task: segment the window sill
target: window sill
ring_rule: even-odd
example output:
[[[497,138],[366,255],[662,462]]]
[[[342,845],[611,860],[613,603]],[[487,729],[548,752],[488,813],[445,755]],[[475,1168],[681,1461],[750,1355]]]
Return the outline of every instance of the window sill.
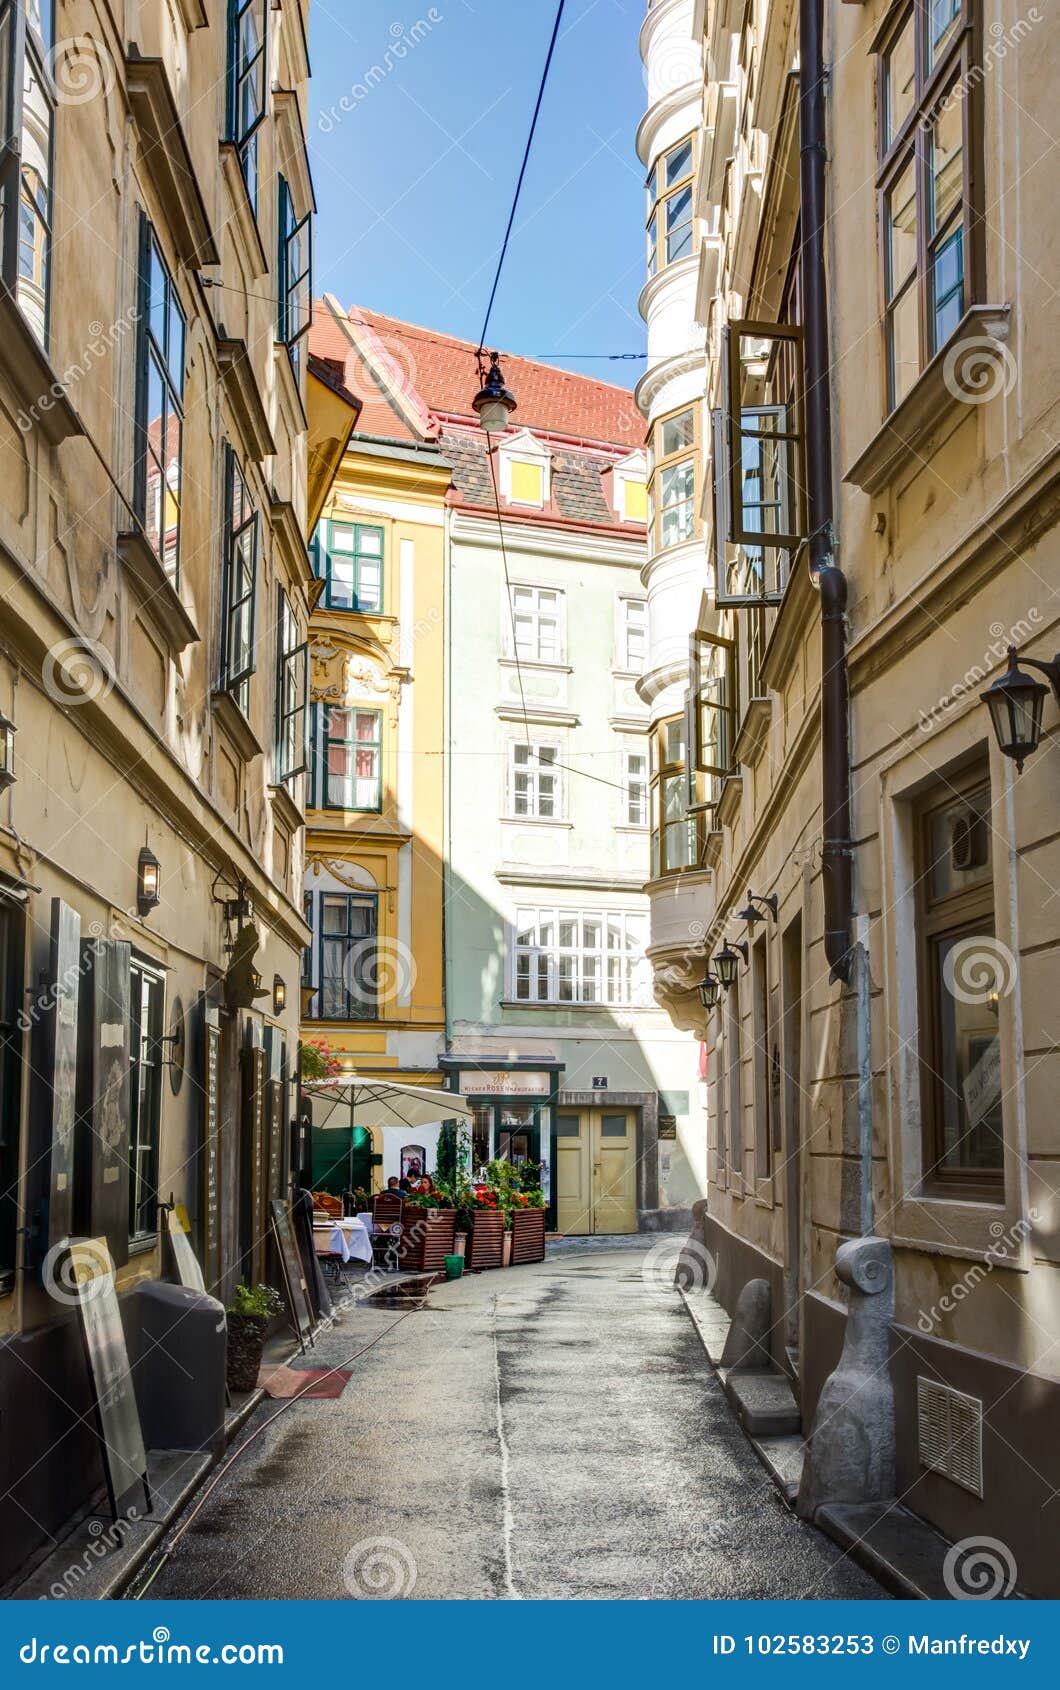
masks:
[[[550,673],[562,673],[569,674],[573,673],[573,667],[565,662],[540,660],[521,659],[517,661],[514,657],[505,654],[500,656],[498,660],[501,667],[516,669],[539,671]]]
[[[221,687],[212,692],[212,701],[214,714],[242,758],[248,762],[263,754],[263,748],[246,718],[230,693]]]
[[[269,263],[262,240],[257,218],[247,188],[237,146],[232,140],[221,141],[219,148],[223,174],[226,179],[235,214],[234,221],[241,237],[244,250],[250,261],[251,274],[256,281],[268,274]]]
[[[305,817],[304,812],[293,797],[286,784],[272,784],[268,789],[273,809],[284,822],[292,834],[297,831],[304,825]]]
[[[4,350],[4,369],[23,405],[23,414],[35,423],[50,444],[57,445],[65,440],[86,433],[80,417],[70,401],[61,382],[18,305],[6,291],[0,288],[0,337]]]
[[[144,158],[166,218],[167,225],[181,262],[193,271],[221,262],[200,188],[163,59],[143,56],[134,48],[126,55],[126,81],[131,109],[143,142]],[[195,4],[194,10],[201,13],[201,4]],[[195,28],[208,21],[200,18]]]
[[[647,836],[650,832],[650,824],[616,823],[614,829],[615,833],[631,834],[641,836]]]
[[[117,553],[140,602],[140,609],[162,632],[174,654],[179,654],[200,640],[199,631],[178,590],[161,565],[143,530],[138,528],[117,534]]]
[[[733,744],[733,758],[736,763],[754,767],[759,761],[766,747],[772,710],[771,698],[756,696],[749,700]]]
[[[738,817],[742,801],[743,780],[739,774],[731,774],[724,779],[716,810],[717,818],[723,827],[732,825]]]
[[[208,27],[209,21],[205,0],[177,0],[177,5],[183,19],[186,29],[190,32],[204,27]]]
[[[285,396],[285,404],[296,425],[293,433],[307,433],[309,425],[303,396],[296,379],[289,348],[283,340],[273,340],[274,359],[278,372],[278,384]],[[303,351],[307,357],[308,339],[303,341]]]
[[[499,1007],[503,1010],[539,1010],[588,1013],[631,1013],[658,1006],[652,1005],[637,1005],[632,1003],[584,1002],[566,1002],[558,1000],[526,1000],[505,998],[499,1001]]]
[[[573,829],[574,825],[573,821],[562,817],[554,818],[535,816],[519,816],[504,814],[499,818],[504,825],[535,826]]]
[[[953,374],[953,360],[964,350],[987,338],[1003,343],[1008,337],[1010,307],[1006,305],[982,305],[970,307],[943,348],[931,360],[912,387],[845,475],[843,479],[871,496],[890,484],[908,463],[923,460],[924,448],[929,435],[954,408],[963,403],[978,403],[981,394],[962,394]]]
[[[723,847],[724,835],[722,829],[712,829],[707,833],[703,853],[704,866],[713,872],[720,861]]]

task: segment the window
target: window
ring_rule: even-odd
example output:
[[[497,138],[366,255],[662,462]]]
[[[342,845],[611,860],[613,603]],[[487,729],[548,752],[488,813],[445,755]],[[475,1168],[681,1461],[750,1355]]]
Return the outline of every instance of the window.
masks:
[[[253,506],[247,485],[232,448],[226,447],[226,532],[223,591],[222,688],[231,695],[246,716],[249,712],[249,685],[255,666],[254,644],[258,558],[260,539],[259,517]]]
[[[633,973],[643,954],[646,937],[646,917],[638,913],[521,908],[517,912],[513,952],[514,964],[513,997],[521,1002],[584,1003],[619,1005],[633,1004]]]
[[[164,976],[135,957],[130,970],[130,1080],[129,1229],[130,1241],[151,1237],[157,1232],[159,1131],[160,1127],[162,1067],[161,1063],[164,993]]]
[[[690,135],[665,153],[654,165],[647,178],[647,271],[649,278],[666,266],[690,255],[693,250],[693,195],[694,141]]]
[[[543,503],[544,476],[542,464],[536,463],[529,463],[512,460],[509,467],[510,481],[509,501],[513,503],[519,503],[540,507]]]
[[[228,72],[229,138],[236,147],[249,200],[256,217],[258,208],[259,164],[259,132],[266,116],[267,30],[266,0],[230,0],[230,27]]]
[[[648,615],[646,600],[621,598],[619,602],[619,640],[618,669],[639,676],[644,670],[647,654]]]
[[[311,212],[298,219],[288,183],[281,174],[278,178],[279,207],[278,318],[277,337],[287,347],[296,379],[301,384],[303,358],[303,342],[311,327],[312,313],[312,247]]]
[[[659,722],[652,733],[651,801],[652,805],[652,878],[698,867],[702,849],[702,820],[700,811],[690,812],[685,750],[685,720],[681,717]]]
[[[998,1199],[1003,1183],[1003,1133],[998,1004],[1011,960],[995,935],[990,786],[984,769],[960,781],[948,782],[925,797],[917,808],[917,939],[921,1019],[920,1066],[925,1182],[945,1194]]]
[[[156,557],[175,584],[178,579],[182,472],[185,318],[150,221],[141,213],[139,248],[136,400],[136,460],[134,472],[134,507]]]
[[[287,592],[281,587],[278,592],[277,637],[277,662],[276,779],[279,784],[304,772],[307,760],[308,690],[308,642],[298,640],[298,629]]]
[[[379,973],[377,939],[378,901],[374,894],[320,892],[315,895],[317,920],[313,923],[318,962],[317,987],[307,1014],[313,1019],[344,1020],[376,1019],[378,1012],[377,987]]]
[[[53,133],[56,96],[52,72],[53,0],[0,0],[0,108],[3,112],[4,144],[0,168],[0,204],[2,208],[2,283],[19,306],[35,338],[46,348],[49,332]]]
[[[624,820],[627,826],[647,827],[648,823],[648,757],[645,751],[627,751],[623,755],[624,767],[625,809]]]
[[[314,707],[313,737],[315,749],[313,790],[310,802],[317,807],[353,811],[380,812],[382,807],[381,771],[381,750],[382,716],[379,710],[319,705]]]
[[[686,698],[685,736],[688,748],[686,790],[690,804],[700,798],[705,806],[712,807],[720,800],[722,782],[735,766],[733,755],[738,715],[736,652],[735,642],[718,634],[696,632],[690,640],[689,686]],[[696,773],[705,777],[701,783],[694,780]]]
[[[22,1042],[20,1015],[23,1008],[23,942],[25,918],[22,906],[5,895],[0,884],[0,1293],[14,1288],[19,1194],[19,1138]]]
[[[509,749],[509,798],[510,814],[516,817],[547,819],[561,819],[563,815],[563,792],[560,769],[556,766],[560,748],[554,744],[513,743]]]
[[[619,497],[619,513],[622,521],[646,523],[648,513],[647,488],[645,480],[618,477]]]
[[[383,607],[384,530],[379,526],[323,520],[318,525],[310,548],[314,571],[326,583],[323,598],[324,607],[364,614],[382,613]]]
[[[698,440],[697,408],[690,407],[659,420],[654,427],[653,465],[649,482],[655,525],[655,545],[657,550],[664,550],[692,538],[699,528],[697,488]]]
[[[722,407],[713,414],[713,457],[719,605],[749,605],[779,602],[787,582],[791,555],[805,536],[802,460],[801,329],[795,324],[736,321],[723,331],[726,366]]]
[[[550,663],[561,662],[563,657],[563,628],[564,594],[558,590],[532,586],[514,585],[511,590],[511,629],[506,632],[506,648],[510,656],[513,637],[515,654],[523,661]]]
[[[899,405],[927,364],[952,335],[971,300],[969,273],[973,224],[970,185],[977,172],[971,154],[978,94],[972,55],[971,0],[915,0],[880,37],[878,57],[878,213],[881,251],[887,411]]]

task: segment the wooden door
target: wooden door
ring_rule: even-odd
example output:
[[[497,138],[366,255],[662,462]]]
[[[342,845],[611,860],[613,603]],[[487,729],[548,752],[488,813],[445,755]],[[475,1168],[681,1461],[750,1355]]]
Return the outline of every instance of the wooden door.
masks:
[[[592,1229],[595,1233],[612,1234],[634,1233],[637,1229],[636,1210],[635,1154],[636,1140],[635,1115],[631,1111],[595,1109],[591,1112],[593,1219]]]
[[[560,1111],[557,1116],[556,1136],[557,1154],[556,1181],[558,1230],[564,1234],[586,1234],[592,1232],[591,1189],[591,1140],[588,1112]]]

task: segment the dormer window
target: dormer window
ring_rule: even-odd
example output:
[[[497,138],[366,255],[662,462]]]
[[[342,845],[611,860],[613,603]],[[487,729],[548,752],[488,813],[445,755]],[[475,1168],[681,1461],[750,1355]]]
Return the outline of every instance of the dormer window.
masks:
[[[616,515],[621,522],[646,523],[648,514],[647,493],[647,461],[645,452],[639,449],[613,465],[613,501]]]
[[[540,509],[549,502],[550,490],[550,454],[547,448],[528,431],[524,430],[505,442],[499,448],[501,494],[509,505]]]

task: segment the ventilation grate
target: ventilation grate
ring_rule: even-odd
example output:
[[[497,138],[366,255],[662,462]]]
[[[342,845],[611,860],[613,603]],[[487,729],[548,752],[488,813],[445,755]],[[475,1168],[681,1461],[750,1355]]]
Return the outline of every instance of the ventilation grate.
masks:
[[[923,1466],[946,1477],[979,1497],[983,1496],[982,1449],[983,1401],[921,1376],[917,1381],[918,1403],[918,1455]]]

